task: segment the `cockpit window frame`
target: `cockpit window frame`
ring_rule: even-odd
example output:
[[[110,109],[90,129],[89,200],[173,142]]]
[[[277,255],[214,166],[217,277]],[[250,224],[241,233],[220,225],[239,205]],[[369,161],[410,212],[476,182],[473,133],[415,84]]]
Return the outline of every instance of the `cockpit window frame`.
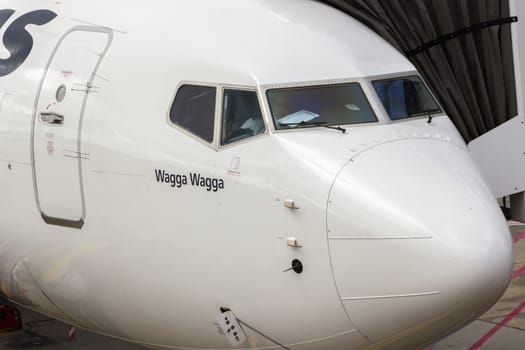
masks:
[[[245,144],[269,135],[271,130],[267,116],[268,116],[265,107],[266,100],[262,98],[261,91],[257,88],[259,87],[228,84],[220,84],[220,98],[218,110],[218,118],[216,127],[217,135],[217,150],[221,150]],[[221,143],[221,136],[224,116],[223,114],[224,94],[225,90],[233,90],[248,91],[256,93],[257,98],[263,121],[265,130],[261,133],[247,138],[223,145]]]
[[[177,86],[171,98],[169,106],[166,114],[166,118],[168,125],[181,132],[187,136],[200,143],[214,150],[216,149],[217,135],[216,125],[217,119],[217,112],[219,100],[220,96],[219,85],[215,83],[202,82],[194,81],[181,81]],[[174,122],[171,118],[171,111],[175,102],[177,95],[181,88],[188,85],[191,86],[199,86],[213,88],[215,89],[215,105],[214,110],[213,137],[211,142],[209,142],[203,138],[189,130]]]
[[[336,86],[355,83],[359,85],[367,100],[371,109],[377,121],[371,122],[367,122],[347,124],[340,124],[344,129],[364,127],[383,124],[389,122],[389,119],[385,117],[382,110],[375,99],[371,98],[376,94],[367,78],[346,78],[344,79],[335,79],[316,81],[307,81],[290,83],[268,84],[260,85],[261,96],[264,96],[264,102],[263,113],[267,116],[269,125],[271,127],[270,132],[271,133],[304,132],[308,130],[313,130],[323,128],[323,126],[315,126],[303,128],[278,128],[275,124],[275,120],[272,115],[271,108],[267,95],[268,91],[278,89],[306,88],[311,87]]]
[[[266,100],[262,98],[262,93],[259,86],[239,85],[233,84],[206,82],[200,81],[182,80],[176,87],[171,97],[169,105],[166,114],[166,121],[169,126],[181,132],[185,135],[216,152],[234,147],[251,142],[260,138],[265,137],[270,135],[272,130],[268,118],[266,107]],[[221,145],[220,137],[222,130],[222,123],[223,113],[222,108],[224,95],[224,91],[229,89],[248,91],[252,91],[256,93],[263,120],[265,131],[254,136],[225,145]],[[210,143],[196,134],[173,122],[171,118],[171,111],[178,93],[181,88],[188,85],[208,87],[216,89],[213,131],[213,139]]]
[[[424,79],[415,70],[390,74],[370,76],[359,78],[336,79],[317,81],[308,81],[288,83],[264,84],[254,86],[250,85],[243,85],[184,80],[179,83],[172,95],[166,116],[167,123],[172,127],[180,131],[191,138],[217,152],[248,143],[263,137],[269,136],[274,133],[303,132],[323,128],[322,126],[305,128],[286,128],[278,129],[273,118],[267,94],[268,90],[278,89],[340,85],[355,83],[359,84],[377,121],[351,124],[341,124],[345,129],[352,128],[366,127],[376,125],[403,123],[421,119],[428,119],[427,115],[418,116],[396,120],[390,118],[372,83],[374,81],[416,76],[422,80],[432,97],[442,112],[432,115],[436,118],[447,114],[437,98]],[[216,89],[213,142],[209,143],[200,137],[173,122],[170,116],[170,112],[180,88],[185,85],[212,87]],[[222,130],[224,89],[251,91],[255,92],[259,103],[265,128],[264,132],[229,144],[221,145],[220,137]]]
[[[389,74],[370,76],[366,78],[366,83],[370,92],[369,98],[380,111],[380,113],[385,119],[387,124],[393,124],[404,123],[417,120],[428,119],[428,115],[427,114],[397,119],[391,119],[387,110],[376,91],[373,85],[373,82],[389,80],[398,78],[418,77],[427,89],[430,95],[436,103],[441,112],[431,114],[433,118],[446,116],[446,112],[434,92],[420,74],[416,71],[407,71],[405,72],[398,72],[391,74]]]

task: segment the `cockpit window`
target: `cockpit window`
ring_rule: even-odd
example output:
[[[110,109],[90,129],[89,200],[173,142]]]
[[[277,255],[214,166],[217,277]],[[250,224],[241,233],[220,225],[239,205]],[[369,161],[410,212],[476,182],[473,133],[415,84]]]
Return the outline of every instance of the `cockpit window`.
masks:
[[[276,89],[268,90],[267,95],[272,115],[277,129],[282,129],[317,126],[323,126],[366,123],[377,122],[377,119],[359,83],[349,83],[347,84]]]
[[[256,91],[225,89],[223,100],[223,113],[221,137],[221,145],[225,145],[255,136],[265,132],[265,127]]]
[[[172,122],[206,141],[210,143],[213,141],[214,131],[214,123],[216,96],[216,87],[192,85],[184,85],[179,88],[170,112],[170,118]]]
[[[375,90],[386,110],[391,120],[396,120],[442,112],[437,103],[419,76],[410,76],[391,79],[374,81],[372,83]]]

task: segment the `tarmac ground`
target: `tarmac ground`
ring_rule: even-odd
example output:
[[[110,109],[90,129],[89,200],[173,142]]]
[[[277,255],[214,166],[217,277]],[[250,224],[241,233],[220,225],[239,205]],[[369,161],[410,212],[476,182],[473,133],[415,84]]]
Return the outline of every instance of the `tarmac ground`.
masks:
[[[496,305],[480,318],[461,330],[424,350],[525,350],[525,224],[509,222],[514,241],[515,271],[511,284],[505,294]],[[21,309],[24,325],[24,329],[16,333],[0,336],[0,350],[58,350],[67,349],[84,350],[88,349],[107,350],[138,350],[144,348],[121,341],[98,335],[78,329],[71,340],[69,336],[70,326],[49,318],[27,310]]]

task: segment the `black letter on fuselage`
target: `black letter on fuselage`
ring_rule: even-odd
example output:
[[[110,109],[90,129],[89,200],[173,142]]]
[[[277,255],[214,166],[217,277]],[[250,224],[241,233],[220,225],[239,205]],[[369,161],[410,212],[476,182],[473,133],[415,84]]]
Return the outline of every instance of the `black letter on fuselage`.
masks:
[[[0,27],[2,27],[13,14],[16,11],[9,9],[3,9],[5,10],[0,10]]]
[[[0,59],[0,78],[11,73],[24,63],[31,51],[33,46],[33,39],[30,34],[26,31],[25,27],[30,24],[38,25],[42,25],[46,24],[55,18],[57,14],[49,10],[36,10],[23,15],[17,19],[9,26],[4,35],[3,40],[4,47],[10,52],[10,57],[6,59]],[[0,24],[3,25],[14,12],[13,10],[2,10],[0,13]]]

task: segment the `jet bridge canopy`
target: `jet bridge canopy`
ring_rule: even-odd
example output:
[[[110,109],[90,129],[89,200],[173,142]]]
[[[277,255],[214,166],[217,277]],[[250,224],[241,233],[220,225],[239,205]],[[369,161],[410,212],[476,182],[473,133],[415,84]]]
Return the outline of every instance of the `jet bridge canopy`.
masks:
[[[508,0],[358,0],[318,0],[335,7],[356,18],[371,28],[408,57],[422,74],[467,142],[472,140],[518,115],[511,31],[511,23],[518,19],[510,16],[510,6]]]

